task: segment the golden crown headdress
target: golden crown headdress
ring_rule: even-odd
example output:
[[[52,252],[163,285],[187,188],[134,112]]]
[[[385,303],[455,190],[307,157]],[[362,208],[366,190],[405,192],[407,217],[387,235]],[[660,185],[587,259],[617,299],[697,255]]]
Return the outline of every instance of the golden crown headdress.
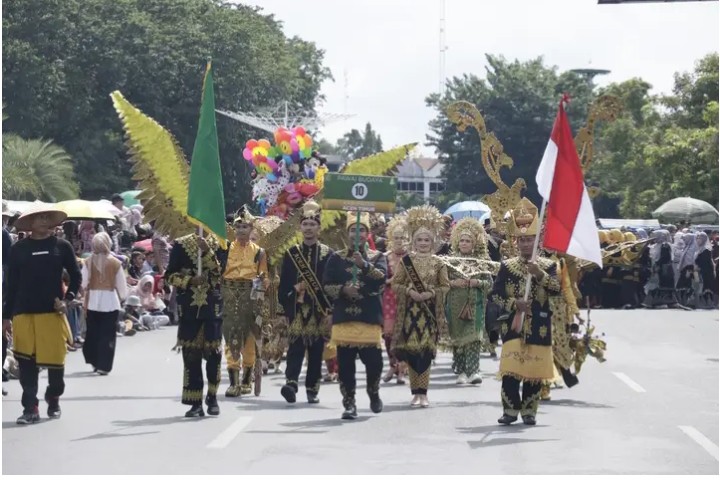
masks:
[[[353,229],[357,221],[357,212],[347,212],[346,225],[346,230],[352,227]],[[360,219],[359,223],[364,226],[369,233],[370,231],[370,216],[369,212],[361,212]]]
[[[452,230],[450,240],[452,250],[454,254],[459,254],[459,245],[460,239],[464,236],[469,236],[473,243],[473,255],[481,255],[487,251],[487,242],[484,228],[478,219],[471,217],[465,217],[458,221]]]
[[[418,233],[429,233],[433,241],[438,237],[445,227],[441,213],[435,207],[428,205],[411,207],[407,212],[407,222],[409,234],[413,240]]]
[[[539,215],[537,207],[524,196],[511,212],[510,230],[509,234],[516,236],[533,236],[537,234],[539,230]]]
[[[252,225],[256,221],[256,217],[251,214],[247,206],[243,204],[237,212],[234,220],[234,224],[243,223]]]
[[[302,209],[302,215],[301,220],[313,220],[320,224],[321,222],[321,214],[322,210],[319,204],[312,200],[309,200],[303,204]]]
[[[406,214],[400,214],[392,217],[387,226],[386,231],[387,238],[391,240],[394,238],[396,232],[399,231],[403,232],[404,236],[408,234],[407,229],[407,218]]]

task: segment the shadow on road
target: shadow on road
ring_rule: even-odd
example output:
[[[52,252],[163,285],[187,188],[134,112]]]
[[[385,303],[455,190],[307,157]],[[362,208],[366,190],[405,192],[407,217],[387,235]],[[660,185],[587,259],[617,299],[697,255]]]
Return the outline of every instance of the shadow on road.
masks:
[[[175,395],[173,396],[97,396],[61,397],[61,402],[72,401],[98,401],[109,400],[111,401],[120,400],[180,400],[180,396]]]
[[[573,407],[596,408],[616,408],[612,405],[604,404],[599,403],[587,402],[581,400],[567,399],[559,399],[540,403],[540,407],[564,406]]]
[[[316,409],[327,410],[333,408],[322,404],[308,404],[306,401],[299,398],[297,402],[293,404],[289,404],[284,400],[267,400],[259,398],[254,398],[252,399],[242,399],[236,402],[230,401],[238,410],[243,411],[277,410],[300,409]]]

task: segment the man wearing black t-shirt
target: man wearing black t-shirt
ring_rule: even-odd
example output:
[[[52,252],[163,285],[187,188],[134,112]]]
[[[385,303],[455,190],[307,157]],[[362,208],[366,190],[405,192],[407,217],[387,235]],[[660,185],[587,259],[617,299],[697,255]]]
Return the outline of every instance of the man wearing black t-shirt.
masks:
[[[39,367],[47,368],[49,384],[44,396],[48,406],[48,418],[60,418],[59,398],[64,392],[64,367],[67,341],[72,338],[65,314],[65,302],[74,300],[80,285],[81,275],[71,243],[53,236],[54,228],[67,217],[64,212],[50,208],[38,208],[22,215],[14,224],[19,231],[31,231],[29,237],[19,241],[11,248],[8,267],[7,286],[3,309],[3,331],[13,330],[14,354],[18,362],[20,382],[23,392],[22,396],[23,414],[17,420],[17,424],[31,424],[39,421],[38,398],[38,387]],[[68,272],[70,280],[67,292],[63,292],[62,274],[64,269]]]

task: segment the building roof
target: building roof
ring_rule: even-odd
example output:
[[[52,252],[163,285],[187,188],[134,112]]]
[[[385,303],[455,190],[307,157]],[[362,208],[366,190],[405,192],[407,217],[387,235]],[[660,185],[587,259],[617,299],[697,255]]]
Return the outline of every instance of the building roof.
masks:
[[[398,177],[425,178],[429,177],[433,178],[437,177],[437,174],[429,172],[441,161],[437,158],[422,157],[418,158],[407,158],[398,166]]]

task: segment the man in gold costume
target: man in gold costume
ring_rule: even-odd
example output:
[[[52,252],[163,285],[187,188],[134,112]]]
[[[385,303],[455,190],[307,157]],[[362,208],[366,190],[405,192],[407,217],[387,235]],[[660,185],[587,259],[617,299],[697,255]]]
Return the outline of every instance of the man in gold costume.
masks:
[[[223,335],[225,339],[225,349],[230,385],[225,394],[227,398],[251,393],[253,375],[256,358],[256,340],[260,335],[261,326],[257,321],[260,309],[260,303],[252,298],[253,284],[256,289],[266,289],[269,283],[268,276],[267,258],[263,249],[249,239],[255,219],[243,205],[234,221],[235,239],[230,245],[223,274],[222,292],[224,305],[223,324]],[[244,371],[240,382],[241,358]]]
[[[542,258],[532,261],[535,236],[538,232],[539,224],[537,208],[524,197],[511,213],[508,232],[515,237],[520,255],[504,261],[496,278],[490,300],[499,305],[506,315],[501,325],[501,333],[503,342],[499,373],[502,378],[501,397],[503,408],[503,415],[497,422],[507,425],[517,421],[519,413],[525,425],[535,425],[542,381],[553,379],[552,330],[552,314],[549,303],[549,298],[560,293],[560,284],[557,272],[557,264],[551,260]],[[531,288],[528,300],[524,300],[527,275],[531,275]],[[519,392],[522,382],[522,398]]]

